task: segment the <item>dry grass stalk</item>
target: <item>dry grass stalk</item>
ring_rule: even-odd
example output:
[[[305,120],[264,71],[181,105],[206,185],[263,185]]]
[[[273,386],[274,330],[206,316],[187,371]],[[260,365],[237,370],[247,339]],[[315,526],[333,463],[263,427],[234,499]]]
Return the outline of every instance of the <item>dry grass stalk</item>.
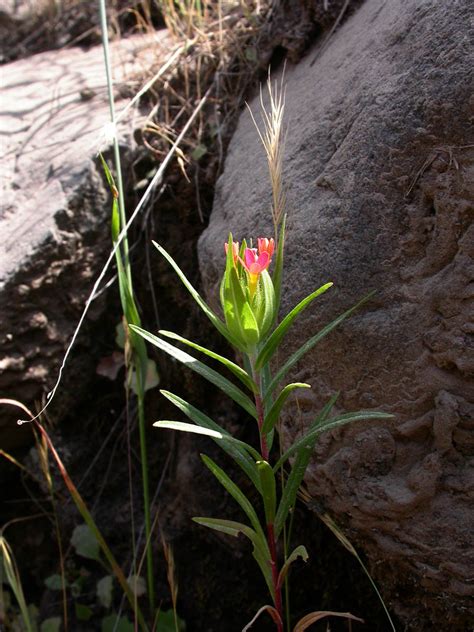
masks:
[[[285,135],[283,127],[283,118],[285,105],[284,78],[282,79],[280,88],[276,82],[272,85],[270,73],[267,82],[267,87],[269,103],[268,110],[265,106],[262,89],[260,89],[260,104],[264,127],[261,131],[249,106],[247,106],[266,153],[272,189],[272,215],[276,237],[278,234],[278,229],[283,219],[286,203],[286,195],[282,180],[282,172],[285,141]]]

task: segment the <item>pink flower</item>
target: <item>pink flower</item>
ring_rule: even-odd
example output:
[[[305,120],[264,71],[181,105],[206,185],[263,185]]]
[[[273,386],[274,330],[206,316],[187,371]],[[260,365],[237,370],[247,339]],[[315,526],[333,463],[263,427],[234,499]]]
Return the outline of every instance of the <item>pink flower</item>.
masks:
[[[249,275],[254,276],[252,275],[258,276],[262,271],[267,269],[271,261],[269,253],[266,250],[257,255],[257,249],[251,248],[246,248],[244,254],[244,261],[240,260],[242,264],[249,274]]]
[[[234,264],[236,263],[239,255],[239,242],[233,242],[232,245],[232,252],[233,256]],[[228,252],[228,244],[226,241],[224,245],[225,252],[226,256]]]
[[[271,261],[275,246],[273,237],[272,239],[265,238],[258,238],[258,250],[259,254],[262,254],[263,252],[267,252]]]

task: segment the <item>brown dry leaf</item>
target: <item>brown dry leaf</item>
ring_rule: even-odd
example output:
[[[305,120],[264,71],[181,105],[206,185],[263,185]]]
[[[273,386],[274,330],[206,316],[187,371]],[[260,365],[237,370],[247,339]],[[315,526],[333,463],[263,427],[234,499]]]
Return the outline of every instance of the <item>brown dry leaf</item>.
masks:
[[[330,611],[318,611],[310,613],[301,619],[296,625],[293,632],[303,632],[311,625],[328,616],[333,616],[345,618],[364,623],[364,620],[354,616],[350,613],[342,613]]]

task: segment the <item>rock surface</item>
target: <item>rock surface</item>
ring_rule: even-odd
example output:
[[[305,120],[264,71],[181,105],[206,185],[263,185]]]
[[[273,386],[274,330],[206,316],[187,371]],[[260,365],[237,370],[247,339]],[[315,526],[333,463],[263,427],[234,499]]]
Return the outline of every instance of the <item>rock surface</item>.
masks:
[[[322,438],[305,481],[312,496],[324,505],[368,556],[371,569],[388,603],[411,630],[465,630],[473,620],[474,428],[474,362],[472,340],[474,166],[472,72],[472,4],[467,0],[451,3],[434,0],[412,3],[369,0],[342,26],[319,56],[315,48],[297,65],[286,69],[286,118],[289,126],[285,165],[289,218],[282,311],[287,312],[296,302],[329,279],[336,287],[303,315],[286,340],[284,355],[298,348],[310,333],[375,288],[375,298],[299,363],[290,378],[312,383],[311,395],[300,399],[283,420],[282,439],[286,444],[300,433],[331,394],[340,389],[339,410],[380,409],[395,414],[393,422],[363,423]],[[201,271],[210,301],[217,305],[218,279],[223,267],[222,245],[231,229],[236,238],[271,234],[270,191],[264,154],[247,111],[242,114],[218,187],[210,224],[200,241]],[[258,99],[252,100],[251,109],[258,112]]]
[[[2,96],[0,116],[1,168],[1,193],[0,224],[2,235],[0,246],[0,337],[2,352],[0,359],[0,393],[32,405],[53,383],[66,346],[71,337],[93,284],[110,249],[108,193],[96,158],[98,149],[107,149],[108,143],[101,135],[109,117],[102,47],[88,50],[73,49],[43,53],[2,67]],[[118,113],[125,107],[134,85],[141,86],[145,70],[166,45],[166,38],[159,34],[154,41],[147,37],[136,37],[114,43],[112,47]],[[132,108],[119,124],[120,138],[127,150],[123,158],[125,166],[130,163],[134,153],[133,132],[137,111]],[[84,348],[75,357],[76,369],[85,376],[94,372],[88,352]],[[1,409],[0,436],[3,447],[10,445],[12,416],[7,417]],[[103,302],[98,301],[91,311],[91,317],[97,317],[103,309]],[[73,388],[63,390],[73,397],[78,388],[77,379]],[[121,95],[120,90],[126,79],[128,92]],[[6,423],[11,430],[3,432],[2,428]]]

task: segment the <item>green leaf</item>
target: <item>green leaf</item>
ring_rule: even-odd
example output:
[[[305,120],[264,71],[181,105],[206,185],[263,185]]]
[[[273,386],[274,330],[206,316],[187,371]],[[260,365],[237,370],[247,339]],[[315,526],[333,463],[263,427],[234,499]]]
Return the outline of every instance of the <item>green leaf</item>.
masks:
[[[154,388],[159,385],[160,379],[157,369],[156,362],[150,359],[147,359],[147,368],[145,377],[141,384],[139,384],[139,380],[137,378],[137,371],[133,370],[130,376],[130,380],[129,385],[133,392],[137,395],[141,392],[141,388],[145,392]]]
[[[132,329],[155,346],[168,354],[212,383],[224,392],[252,416],[257,419],[256,407],[246,394],[224,377],[192,356],[141,328],[136,326],[130,325],[131,330]]]
[[[277,245],[277,252],[273,277],[273,281],[275,292],[275,319],[278,315],[281,298],[281,290],[283,270],[284,251],[286,227],[286,213],[283,218]]]
[[[306,548],[302,545],[296,547],[288,557],[280,571],[278,579],[278,584],[281,588],[291,565],[298,557],[302,558],[305,563],[308,559],[308,554]]]
[[[75,549],[77,554],[88,559],[99,560],[100,558],[100,549],[99,544],[92,530],[85,524],[77,526],[74,530],[71,539],[71,544]]]
[[[234,442],[215,440],[216,443],[239,465],[260,492],[260,481],[254,459],[249,455],[248,450],[251,446],[246,448]],[[230,433],[222,428],[215,422],[201,411],[190,404],[181,398],[165,390],[159,391],[190,419],[200,426],[222,433],[223,436],[231,436]]]
[[[257,462],[257,466],[260,477],[260,481],[262,490],[262,496],[264,504],[266,524],[269,525],[273,525],[275,517],[276,507],[276,485],[275,476],[272,468],[267,461],[262,460],[262,461]]]
[[[316,433],[313,438],[304,443],[306,444],[298,450],[289,476],[285,484],[275,520],[275,532],[277,538],[283,527],[289,513],[294,507],[296,500],[298,491],[311,458],[318,435]],[[313,430],[323,423],[330,413],[339,395],[335,394],[325,405],[309,428],[309,432]]]
[[[271,559],[269,550],[266,541],[262,541],[256,532],[248,526],[238,522],[220,519],[199,517],[194,517],[193,521],[201,525],[235,537],[237,537],[242,534],[249,538],[254,547],[253,555],[259,566],[272,596],[274,599],[274,593],[271,572]]]
[[[184,432],[203,435],[223,441],[227,441],[243,447],[248,450],[250,454],[256,458],[260,458],[260,456],[254,448],[248,444],[235,438],[228,434],[224,434],[218,431],[183,422],[165,420],[161,420],[154,423],[153,426],[166,429],[171,429]]]
[[[158,333],[165,337],[177,340],[203,353],[224,365],[229,370],[250,390],[255,393],[258,391],[257,386],[251,377],[238,365],[227,358],[216,353],[198,344],[184,338],[173,332],[161,330]]]
[[[331,282],[324,285],[304,299],[291,310],[269,337],[260,351],[256,361],[256,369],[260,370],[263,365],[269,362],[269,361],[279,346],[285,334],[296,318],[314,299],[328,290],[334,284]]]
[[[300,388],[311,388],[310,384],[302,383],[293,383],[288,385],[283,389],[266,416],[262,428],[262,433],[267,434],[273,429],[279,417],[281,411],[286,401],[293,390]]]
[[[270,276],[267,270],[263,270],[260,275],[259,286],[261,288],[257,296],[259,302],[258,319],[261,337],[263,337],[269,330],[276,317],[275,290]]]
[[[156,628],[157,632],[185,632],[186,627],[185,622],[178,617],[177,620],[177,626],[176,628],[175,615],[172,609],[166,611],[160,610],[156,622]]]
[[[300,360],[303,355],[309,351],[322,339],[356,310],[371,298],[374,292],[371,292],[354,306],[342,314],[321,330],[314,336],[307,341],[291,356],[280,370],[276,373],[265,394],[264,401],[266,402],[269,396],[277,385],[294,365]]]
[[[40,632],[60,632],[60,629],[62,621],[61,617],[52,617],[43,621],[40,626]]]
[[[211,459],[205,455],[201,455],[202,460],[211,472],[240,506],[246,514],[249,519],[252,526],[257,534],[265,541],[265,536],[256,513],[252,505],[246,496],[221,468]]]
[[[63,586],[62,579],[61,575],[57,574],[54,574],[45,579],[44,583],[47,588],[51,590],[58,590],[56,591],[62,590]],[[67,586],[67,581],[66,584]]]
[[[77,619],[81,621],[89,621],[93,614],[93,610],[89,606],[75,602],[74,607],[75,605],[75,614]]]
[[[119,617],[116,613],[112,613],[102,619],[101,632],[134,632],[134,625],[130,622],[128,618],[123,616]]]
[[[193,159],[197,161],[198,160],[206,154],[208,150],[206,146],[202,144],[200,144],[196,146],[191,155]]]
[[[173,268],[176,272],[184,285],[199,306],[215,327],[234,347],[238,347],[237,341],[235,339],[230,333],[225,325],[213,312],[188,280],[182,271],[171,256],[157,243],[153,241],[152,243]]]
[[[99,603],[105,608],[108,609],[110,608],[112,603],[113,589],[113,576],[108,575],[100,579],[97,583],[96,592]]]
[[[306,445],[315,437],[319,436],[325,432],[348,424],[354,421],[380,419],[391,419],[395,415],[373,411],[359,411],[357,412],[349,413],[333,418],[322,424],[316,429],[311,431],[297,441],[281,456],[274,468],[276,472],[290,456],[294,454],[297,450]]]

